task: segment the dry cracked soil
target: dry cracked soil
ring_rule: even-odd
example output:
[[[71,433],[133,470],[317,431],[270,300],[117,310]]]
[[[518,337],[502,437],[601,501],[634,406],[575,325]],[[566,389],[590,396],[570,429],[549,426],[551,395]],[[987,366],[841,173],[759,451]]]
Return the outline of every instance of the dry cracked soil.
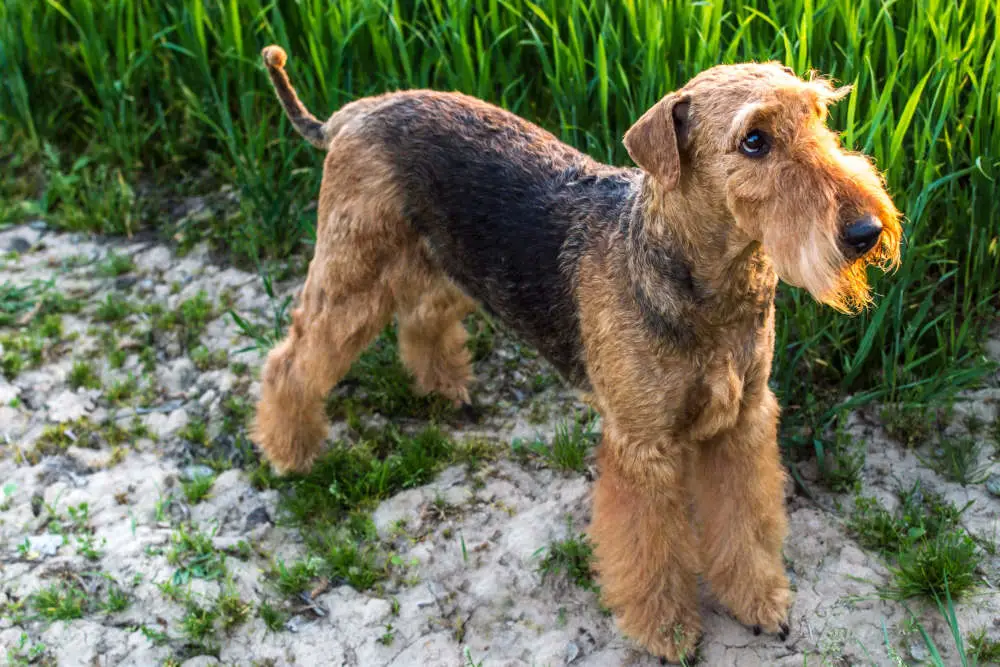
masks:
[[[295,293],[299,280],[280,282],[272,300],[257,275],[215,263],[203,246],[182,255],[156,240],[110,240],[56,232],[34,223],[0,231],[3,288],[11,314],[0,331],[7,353],[22,345],[21,361],[6,361],[0,391],[0,663],[78,665],[615,665],[658,665],[619,634],[592,588],[540,568],[550,546],[585,529],[594,464],[590,453],[580,471],[567,472],[510,444],[550,439],[558,425],[585,410],[534,355],[500,333],[477,366],[479,415],[442,425],[453,441],[480,441],[489,451],[475,466],[455,461],[423,484],[379,500],[371,514],[383,577],[364,591],[337,577],[312,576],[306,589],[287,596],[277,588],[276,564],[308,560],[308,524],[283,521],[282,489],[261,483],[245,438],[245,407],[255,401],[262,358],[227,310],[267,326],[275,302]],[[892,562],[858,542],[848,523],[853,495],[825,490],[815,464],[799,462],[800,483],[787,488],[791,530],[784,553],[796,592],[787,642],[742,628],[703,591],[704,638],[699,660],[708,666],[921,664],[931,656],[917,628],[923,626],[948,664],[959,664],[951,633],[935,604],[915,598],[901,603],[879,594],[892,584]],[[889,437],[877,406],[867,406],[847,418],[847,434],[867,456],[859,475],[859,491],[893,508],[900,488],[918,488],[963,510],[959,520],[982,554],[972,591],[954,604],[962,632],[1000,633],[997,538],[1000,478],[991,475],[995,444],[989,431],[1000,409],[1000,374],[959,395],[941,432],[977,441],[977,481],[963,485],[949,480],[932,462],[934,445],[910,447]],[[194,479],[214,479],[209,489],[187,495]],[[986,351],[1000,362],[1000,341],[991,341]],[[15,337],[35,326],[35,343]],[[421,427],[421,420],[401,420],[400,429]],[[332,438],[350,427],[335,419]]]

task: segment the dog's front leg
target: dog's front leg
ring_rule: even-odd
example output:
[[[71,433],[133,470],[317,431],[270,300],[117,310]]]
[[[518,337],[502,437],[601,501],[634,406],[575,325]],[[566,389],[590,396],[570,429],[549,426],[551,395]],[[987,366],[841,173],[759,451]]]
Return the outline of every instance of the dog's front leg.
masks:
[[[690,524],[684,474],[684,455],[664,456],[662,448],[637,436],[616,431],[613,418],[606,416],[603,439],[599,455],[600,476],[596,484],[590,534],[595,546],[596,563],[603,602],[614,612],[621,630],[652,653],[672,661],[693,657],[700,634],[696,572],[698,568],[696,541]]]
[[[776,433],[778,410],[776,398],[762,382],[749,395],[735,427],[711,440],[696,444],[692,478],[701,530],[701,555],[705,575],[714,593],[739,621],[756,629],[786,635],[791,595],[782,557],[782,545],[787,532],[787,521],[784,503],[785,472],[780,462]]]

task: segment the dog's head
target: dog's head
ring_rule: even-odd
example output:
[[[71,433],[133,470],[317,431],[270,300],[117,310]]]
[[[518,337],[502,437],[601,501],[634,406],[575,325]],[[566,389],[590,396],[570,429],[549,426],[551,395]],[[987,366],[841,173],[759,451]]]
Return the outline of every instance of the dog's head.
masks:
[[[716,66],[698,75],[680,90],[668,95],[641,117],[625,135],[625,145],[635,162],[655,180],[656,187],[664,191],[683,189],[686,197],[712,210],[724,205],[737,228],[749,239],[760,242],[782,280],[808,290],[817,300],[843,311],[856,311],[870,302],[866,266],[873,264],[889,269],[898,265],[901,234],[900,216],[886,191],[882,177],[867,157],[843,150],[836,134],[826,127],[827,106],[847,95],[849,88],[835,88],[823,78],[799,79],[790,69],[774,63]]]

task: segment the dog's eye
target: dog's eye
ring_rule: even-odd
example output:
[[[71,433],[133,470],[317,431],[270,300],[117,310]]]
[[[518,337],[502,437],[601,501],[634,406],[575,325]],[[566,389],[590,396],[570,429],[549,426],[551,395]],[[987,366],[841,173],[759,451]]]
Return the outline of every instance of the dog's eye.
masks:
[[[751,130],[743,139],[740,144],[740,151],[748,157],[756,158],[762,157],[768,153],[770,149],[770,140],[767,134],[759,130]]]

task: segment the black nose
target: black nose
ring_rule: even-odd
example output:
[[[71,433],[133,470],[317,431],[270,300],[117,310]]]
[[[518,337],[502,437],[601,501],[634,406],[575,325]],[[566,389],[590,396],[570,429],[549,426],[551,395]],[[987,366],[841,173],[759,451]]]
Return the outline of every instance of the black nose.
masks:
[[[845,245],[849,251],[859,257],[867,252],[875,246],[882,231],[882,224],[877,218],[867,215],[846,226],[842,238]]]

